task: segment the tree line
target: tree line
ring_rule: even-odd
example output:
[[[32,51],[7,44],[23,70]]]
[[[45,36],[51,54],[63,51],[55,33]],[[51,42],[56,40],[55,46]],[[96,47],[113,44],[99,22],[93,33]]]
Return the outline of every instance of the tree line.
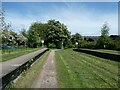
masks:
[[[52,19],[54,20],[48,20],[47,23],[37,22],[32,23],[28,30],[27,30],[23,28],[20,32],[19,34],[14,32],[12,29],[10,24],[6,24],[4,20],[4,14],[5,13],[1,12],[1,30],[0,34],[1,34],[0,38],[2,41],[1,45],[0,46],[3,47],[5,45],[9,45],[15,47],[19,46],[26,47],[36,48],[42,46],[42,42],[44,39],[44,45],[48,47],[49,48],[76,48],[74,47],[83,48],[88,48],[95,49],[93,48],[109,49],[113,49],[120,50],[120,48],[119,44],[120,40],[112,40],[109,36],[109,32],[110,28],[109,28],[107,23],[105,23],[101,29],[101,35],[97,40],[93,42],[87,41],[85,41],[83,36],[82,35],[78,33],[71,35],[71,33],[68,29],[67,26],[59,21]]]
[[[92,41],[84,41],[86,40],[79,42],[78,48],[83,48],[96,49],[107,49],[116,50],[120,50],[120,36],[118,39],[114,40],[111,38],[110,39],[109,32],[110,29],[107,22],[105,22],[102,27],[101,30],[101,36],[99,36],[99,37],[96,41],[92,42],[94,41],[90,42]]]

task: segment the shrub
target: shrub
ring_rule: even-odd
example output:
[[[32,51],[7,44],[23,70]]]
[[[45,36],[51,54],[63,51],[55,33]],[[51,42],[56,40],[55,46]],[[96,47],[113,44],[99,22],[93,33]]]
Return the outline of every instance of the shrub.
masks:
[[[63,46],[66,48],[73,48],[73,45],[71,41],[70,40],[66,40],[65,42],[64,40]]]
[[[120,40],[115,40],[114,42],[116,46],[115,49],[120,51]]]
[[[56,48],[56,45],[53,43],[49,43],[48,46],[48,48]]]
[[[83,41],[82,41],[78,43],[78,48],[85,48],[94,49],[96,44],[96,42]]]

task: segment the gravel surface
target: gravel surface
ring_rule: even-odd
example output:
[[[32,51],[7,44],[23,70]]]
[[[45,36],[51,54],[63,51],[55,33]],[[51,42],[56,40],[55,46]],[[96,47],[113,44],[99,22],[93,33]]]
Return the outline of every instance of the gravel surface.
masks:
[[[30,88],[57,88],[57,84],[56,73],[55,58],[55,50],[52,50],[49,55],[44,65],[43,64],[43,68],[41,72],[34,82],[33,83],[32,87]]]

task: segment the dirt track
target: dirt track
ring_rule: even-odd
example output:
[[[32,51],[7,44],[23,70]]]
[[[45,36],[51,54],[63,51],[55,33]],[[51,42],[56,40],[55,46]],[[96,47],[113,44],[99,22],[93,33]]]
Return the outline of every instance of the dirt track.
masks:
[[[43,64],[43,68],[40,74],[33,83],[32,88],[57,88],[57,83],[56,74],[55,59],[55,50],[52,50],[49,55],[44,65]]]

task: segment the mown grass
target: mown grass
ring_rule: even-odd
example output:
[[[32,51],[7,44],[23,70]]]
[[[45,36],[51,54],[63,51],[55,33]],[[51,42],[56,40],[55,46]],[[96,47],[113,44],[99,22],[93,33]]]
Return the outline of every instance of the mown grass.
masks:
[[[42,48],[20,48],[22,49],[10,50],[2,50],[2,54],[0,54],[0,62],[6,61],[17,57],[22,55],[27,54],[31,52],[33,52]]]
[[[65,50],[60,50],[56,52],[56,60],[57,74],[58,84],[60,88],[117,88],[118,80],[118,75],[117,77],[118,71],[118,62],[112,61],[105,59],[97,57],[87,54],[73,51],[72,49],[67,49]]]
[[[120,52],[120,51],[114,50],[101,49],[93,49],[96,51],[109,53],[115,54],[119,54]]]
[[[36,78],[36,76],[37,78],[42,69],[42,67],[44,64],[46,59],[47,59],[49,52],[48,50],[36,63],[35,61],[35,65],[34,63],[31,68],[21,74],[20,78],[14,83],[12,83],[6,87],[9,88],[31,88],[32,85]]]

